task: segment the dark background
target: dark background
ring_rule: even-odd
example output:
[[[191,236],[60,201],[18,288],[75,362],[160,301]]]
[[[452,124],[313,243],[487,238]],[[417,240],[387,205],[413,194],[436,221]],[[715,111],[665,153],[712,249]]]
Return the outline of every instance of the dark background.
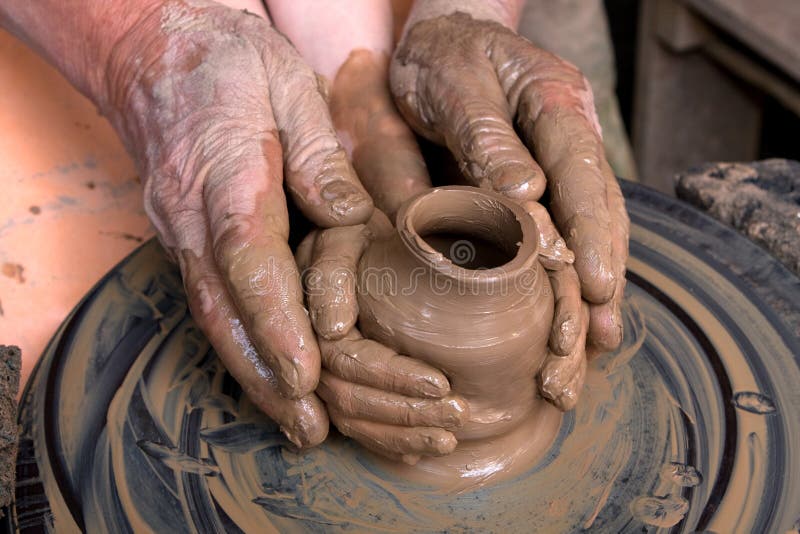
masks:
[[[635,74],[637,27],[640,0],[605,0],[612,38],[614,43],[617,71],[617,93],[625,125],[630,136]],[[800,119],[772,98],[763,94],[763,113],[762,134],[758,159],[777,157],[800,160]]]

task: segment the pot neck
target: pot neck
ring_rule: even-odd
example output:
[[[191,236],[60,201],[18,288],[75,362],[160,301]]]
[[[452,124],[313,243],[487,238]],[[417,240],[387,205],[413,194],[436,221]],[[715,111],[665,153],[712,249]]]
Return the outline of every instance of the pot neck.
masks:
[[[503,286],[511,287],[533,282],[537,266],[539,233],[533,218],[516,203],[496,193],[466,186],[447,186],[433,189],[420,194],[408,201],[398,212],[396,223],[400,239],[419,267],[426,270],[442,283],[448,283],[463,290],[471,290],[477,294],[494,291]],[[467,268],[487,244],[497,249],[507,261],[478,268]],[[432,244],[433,236],[450,235],[449,250],[444,252]]]

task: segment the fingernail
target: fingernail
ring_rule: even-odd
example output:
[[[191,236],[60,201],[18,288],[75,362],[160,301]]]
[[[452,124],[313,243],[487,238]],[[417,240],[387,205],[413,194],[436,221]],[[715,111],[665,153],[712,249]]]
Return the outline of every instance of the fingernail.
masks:
[[[457,447],[457,440],[453,434],[442,429],[433,429],[430,431],[423,431],[421,436],[428,449],[437,455],[445,455],[450,453]]]
[[[300,390],[299,370],[294,363],[285,358],[279,358],[269,353],[266,358],[268,367],[274,374],[278,384],[278,388],[282,396],[292,399],[300,398],[308,392]]]
[[[302,442],[300,438],[294,433],[290,431],[283,426],[279,426],[281,431],[289,441],[297,447],[302,449]]]
[[[540,257],[540,261],[545,268],[549,270],[560,270],[569,265],[573,264],[575,260],[575,255],[567,246],[565,241],[560,237],[553,240],[548,240],[544,235],[540,233],[539,246],[538,252]]]
[[[528,166],[514,163],[516,164],[508,164],[495,171],[495,176],[492,180],[492,186],[494,190],[510,198],[518,200],[536,200],[541,197],[544,191],[544,178]]]
[[[357,321],[357,316],[353,306],[345,305],[324,305],[320,311],[311,311],[312,324],[319,335],[328,340],[337,340],[342,338],[350,331]]]
[[[446,395],[450,392],[450,385],[446,378],[440,375],[435,375],[431,376],[423,376],[418,381],[418,393],[424,397],[435,398],[440,398]]]
[[[554,377],[548,374],[540,377],[540,392],[545,399],[555,402],[559,391],[555,391],[556,387],[555,381]]]
[[[371,214],[372,210],[372,202],[366,192],[347,181],[343,180],[335,180],[324,185],[320,192],[320,197],[330,206],[330,210],[333,217],[338,220],[348,219],[348,223],[353,224],[366,222]],[[350,221],[350,217],[355,217],[359,220]]]
[[[564,239],[559,237],[551,244],[551,249],[555,258],[567,264],[573,264],[575,259],[575,255],[573,251],[568,248],[566,243]]]
[[[458,397],[453,397],[445,399],[444,420],[444,424],[445,428],[452,429],[462,427],[469,418],[469,405],[465,399]]]

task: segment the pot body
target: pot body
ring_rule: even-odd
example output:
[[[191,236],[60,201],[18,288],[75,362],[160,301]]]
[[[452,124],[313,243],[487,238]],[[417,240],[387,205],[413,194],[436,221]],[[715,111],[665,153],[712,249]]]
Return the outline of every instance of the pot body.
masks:
[[[398,213],[397,232],[386,239],[373,242],[362,255],[359,266],[359,324],[364,335],[391,347],[399,353],[420,359],[443,371],[450,381],[452,391],[464,397],[470,404],[470,419],[456,434],[459,441],[491,438],[506,433],[537,412],[544,402],[537,394],[535,376],[546,354],[554,306],[552,292],[546,273],[537,260],[538,231],[532,218],[514,203],[496,194],[469,187],[447,187],[432,190],[410,200]],[[480,258],[468,258],[470,253],[485,249],[486,242],[495,247],[509,260],[504,263],[476,269],[460,267],[459,263],[480,264]],[[441,246],[441,235],[449,236],[450,250],[443,251]]]

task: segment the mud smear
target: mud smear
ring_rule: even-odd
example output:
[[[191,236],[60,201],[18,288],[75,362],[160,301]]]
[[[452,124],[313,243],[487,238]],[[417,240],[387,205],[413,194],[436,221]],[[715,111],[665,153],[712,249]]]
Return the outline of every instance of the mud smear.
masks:
[[[2,272],[4,276],[14,279],[21,284],[25,284],[26,280],[24,273],[25,268],[20,264],[16,263],[7,262],[2,265]]]

